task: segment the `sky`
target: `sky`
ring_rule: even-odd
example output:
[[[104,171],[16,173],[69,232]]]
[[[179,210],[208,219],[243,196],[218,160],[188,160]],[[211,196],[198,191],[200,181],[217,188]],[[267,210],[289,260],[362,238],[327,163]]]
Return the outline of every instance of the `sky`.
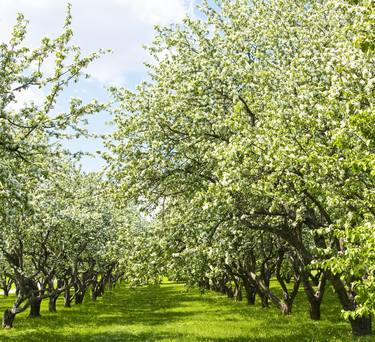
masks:
[[[71,87],[62,95],[57,106],[62,106],[68,102],[70,97],[79,97],[87,101],[94,98],[105,101],[109,98],[105,87],[109,85],[116,85],[134,89],[139,82],[147,77],[144,62],[151,61],[143,46],[151,43],[153,38],[155,25],[167,25],[180,22],[187,15],[196,16],[196,6],[201,0],[71,0],[73,21],[72,27],[74,32],[73,43],[79,45],[83,52],[89,53],[102,48],[114,51],[102,57],[91,65],[88,70],[91,76],[90,80],[84,80]],[[37,47],[42,37],[55,37],[62,31],[68,0],[0,0],[0,42],[6,42],[15,23],[17,13],[23,13],[29,22],[26,44],[31,47]],[[99,113],[89,118],[89,132],[100,134],[110,133],[114,128],[106,123],[111,119],[107,113]],[[99,140],[76,139],[63,144],[73,152],[81,150],[87,152],[93,152],[104,149]],[[28,101],[40,102],[44,95],[41,90],[30,89],[21,93],[18,99],[19,105]],[[104,165],[104,161],[99,157],[94,158],[84,157],[81,162],[84,171],[98,171]],[[64,109],[56,107],[56,111]]]

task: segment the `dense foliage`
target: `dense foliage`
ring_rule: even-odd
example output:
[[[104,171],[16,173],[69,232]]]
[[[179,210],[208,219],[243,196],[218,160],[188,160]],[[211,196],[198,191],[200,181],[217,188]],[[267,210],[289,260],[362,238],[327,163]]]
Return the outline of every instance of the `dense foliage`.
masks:
[[[49,311],[56,312],[56,300],[63,295],[65,307],[81,303],[90,289],[93,301],[121,279],[131,286],[161,282],[163,275],[206,289],[220,291],[237,300],[245,298],[248,304],[275,305],[283,315],[291,315],[296,296],[302,286],[308,300],[310,319],[319,320],[322,300],[328,286],[334,289],[341,305],[343,316],[350,321],[353,335],[371,335],[371,319],[375,312],[375,141],[374,89],[375,85],[374,0],[223,0],[202,6],[199,19],[186,18],[182,24],[158,28],[155,40],[148,50],[156,61],[148,65],[150,81],[142,82],[135,91],[113,87],[115,132],[106,139],[107,172],[85,174],[77,165],[75,157],[63,149],[63,139],[89,135],[84,125],[87,115],[109,109],[94,99],[90,104],[74,98],[64,105],[66,112],[57,112],[57,100],[67,86],[85,76],[85,68],[104,51],[82,56],[80,48],[71,44],[72,33],[69,7],[63,32],[55,39],[44,38],[37,50],[25,47],[26,21],[20,14],[9,42],[0,45],[0,265],[0,285],[6,295],[16,290],[15,303],[3,313],[3,327],[11,328],[16,315],[30,307],[30,317],[40,316],[41,301],[48,298]],[[45,95],[43,103],[18,103],[23,91],[39,88]]]
[[[241,288],[245,289],[250,305],[258,294],[264,307],[271,301],[285,314],[289,314],[301,283],[310,303],[311,319],[320,319],[320,306],[327,281],[333,286],[355,335],[371,334],[371,317],[374,313],[374,224],[375,220],[374,97],[375,74],[374,43],[374,1],[222,0],[213,6],[203,5],[201,19],[185,19],[183,24],[158,29],[155,43],[148,49],[156,62],[148,66],[151,81],[141,83],[135,92],[119,88],[113,88],[114,97],[121,104],[114,117],[118,130],[108,142],[112,178],[123,202],[134,200],[156,218],[153,235],[159,240],[157,257],[163,268],[173,270],[174,276],[205,288],[217,289],[239,298]],[[271,277],[277,278],[283,295],[278,297],[269,287]]]
[[[0,284],[6,296],[14,287],[17,295],[12,307],[5,311],[3,317],[3,327],[10,328],[16,315],[30,307],[30,317],[40,316],[40,306],[43,299],[49,299],[49,311],[55,312],[57,298],[64,293],[65,306],[69,307],[73,298],[77,304],[82,303],[86,291],[91,287],[93,299],[103,294],[105,286],[115,283],[122,274],[118,267],[118,259],[115,253],[117,240],[126,217],[125,212],[116,210],[114,202],[105,190],[105,182],[101,174],[85,174],[77,167],[73,157],[63,149],[62,139],[89,134],[84,127],[85,116],[105,109],[105,105],[94,101],[87,104],[76,98],[71,99],[66,112],[57,112],[56,105],[58,97],[71,82],[77,82],[90,62],[99,57],[101,51],[83,57],[79,48],[70,43],[72,36],[70,10],[69,7],[63,33],[55,39],[44,38],[39,48],[32,50],[25,46],[26,22],[23,16],[19,15],[9,42],[0,45],[1,80],[0,85],[0,262]],[[45,94],[43,103],[18,103],[23,91],[38,89]]]

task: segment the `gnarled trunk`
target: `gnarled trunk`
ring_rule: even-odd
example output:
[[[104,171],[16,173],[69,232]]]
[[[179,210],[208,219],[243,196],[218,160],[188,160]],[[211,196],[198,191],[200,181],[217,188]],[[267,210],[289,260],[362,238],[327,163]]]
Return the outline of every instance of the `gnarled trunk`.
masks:
[[[248,279],[243,278],[243,282],[244,286],[246,292],[247,304],[252,305],[256,304],[255,303],[257,288],[251,284]]]
[[[111,275],[108,280],[108,290],[111,291],[113,290],[113,281]],[[209,285],[209,283],[207,288],[208,290]]]
[[[48,308],[49,306],[49,312],[56,312],[56,304],[58,296],[59,295],[51,295],[49,298],[49,303]]]
[[[91,299],[92,297],[92,301],[96,301],[96,300],[98,296],[98,291],[94,290],[92,292]]]
[[[351,326],[352,330],[352,334],[355,336],[367,336],[372,334],[372,326],[371,317],[369,316],[362,316],[354,319],[350,319]]]
[[[261,290],[258,290],[258,294],[261,300],[262,308],[269,308],[269,298],[267,294]]]
[[[246,292],[247,304],[252,305],[256,304],[255,303],[256,295],[256,291],[255,289],[248,290],[246,290]]]
[[[3,292],[4,296],[8,297],[9,293],[10,290],[13,283],[13,280],[6,276],[5,275],[2,279],[1,283],[1,287],[3,290]]]
[[[14,319],[16,314],[13,309],[6,309],[3,314],[2,323],[3,328],[8,329],[12,328]]]
[[[321,312],[320,308],[321,304],[321,301],[314,300],[310,300],[312,301],[309,301],[310,309],[309,307],[310,318],[313,320],[320,320],[321,316]]]
[[[320,308],[322,301],[325,289],[326,279],[326,275],[323,273],[312,278],[312,283],[317,287],[315,291],[310,281],[308,273],[304,272],[302,276],[303,276],[303,282],[305,293],[308,299],[310,308],[309,307],[310,318],[313,320],[320,320],[321,316]]]
[[[82,304],[83,302],[84,297],[85,293],[80,291],[78,291],[77,293],[76,291],[75,300],[75,304]]]
[[[242,295],[241,286],[238,284],[235,285],[234,294],[234,299],[237,301],[242,301]]]
[[[42,316],[40,314],[40,310],[42,299],[41,297],[32,297],[29,299],[30,307],[30,312],[28,317],[33,318]]]
[[[70,289],[68,286],[64,291],[64,307],[66,308],[70,308],[71,306],[71,300]]]
[[[234,297],[234,291],[232,287],[230,286],[231,287],[226,287],[226,293],[228,298],[233,299]]]
[[[289,299],[285,300],[282,302],[281,303],[280,308],[282,315],[287,315],[291,314],[292,310],[292,308],[293,300]]]
[[[330,279],[333,285],[344,310],[348,311],[355,310],[356,306],[355,299],[355,293],[348,293],[343,282],[339,276],[331,274]],[[361,316],[354,319],[350,318],[351,327],[353,336],[364,336],[372,334],[372,326],[371,317],[367,316]]]
[[[17,297],[15,302],[13,308],[7,309],[4,311],[3,316],[3,320],[2,324],[4,328],[8,329],[12,328],[14,319],[17,314],[22,312],[26,310],[30,304],[30,298],[23,307],[19,307],[26,299],[27,301],[27,297],[23,297],[19,296],[20,297]]]

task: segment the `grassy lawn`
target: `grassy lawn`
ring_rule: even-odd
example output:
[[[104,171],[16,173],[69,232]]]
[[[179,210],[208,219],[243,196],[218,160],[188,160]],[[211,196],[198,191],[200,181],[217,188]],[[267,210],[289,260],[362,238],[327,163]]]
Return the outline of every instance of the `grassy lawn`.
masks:
[[[207,293],[202,296],[195,288],[187,292],[183,284],[167,283],[162,285],[130,289],[119,287],[94,303],[88,298],[82,306],[75,305],[70,309],[64,309],[61,302],[58,303],[58,313],[49,314],[46,301],[43,306],[41,318],[29,319],[27,311],[17,316],[12,330],[0,330],[0,341],[101,341],[278,341],[351,341],[349,324],[339,317],[340,308],[332,291],[328,289],[322,308],[322,320],[318,322],[309,321],[304,293],[298,295],[293,313],[290,317],[282,317],[275,308],[262,309],[257,306],[249,306],[242,302],[237,303],[215,293]],[[12,303],[12,296],[8,299],[1,296],[0,301],[1,312]],[[355,341],[375,341],[375,337],[358,339]]]

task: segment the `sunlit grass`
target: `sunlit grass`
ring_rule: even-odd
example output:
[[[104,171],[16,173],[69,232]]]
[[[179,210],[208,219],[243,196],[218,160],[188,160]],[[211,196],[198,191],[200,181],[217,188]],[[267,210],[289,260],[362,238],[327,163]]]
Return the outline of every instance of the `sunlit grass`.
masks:
[[[42,305],[42,318],[32,319],[27,318],[27,312],[21,314],[16,317],[14,328],[10,330],[0,330],[0,341],[144,341],[288,341],[352,341],[349,323],[340,318],[340,308],[332,291],[328,290],[322,308],[322,321],[312,322],[308,317],[306,300],[302,291],[297,297],[292,316],[282,317],[276,308],[263,309],[258,306],[249,306],[244,302],[235,302],[215,293],[209,292],[202,296],[197,289],[187,291],[183,284],[167,283],[160,286],[154,286],[131,289],[121,286],[112,292],[107,292],[104,297],[92,302],[88,297],[83,305],[74,305],[69,309],[62,307],[62,302],[58,302],[58,311],[55,315],[48,312],[47,301]],[[0,296],[0,306],[1,312],[12,303],[12,295],[7,299]],[[363,339],[357,341],[373,341],[373,338]]]

